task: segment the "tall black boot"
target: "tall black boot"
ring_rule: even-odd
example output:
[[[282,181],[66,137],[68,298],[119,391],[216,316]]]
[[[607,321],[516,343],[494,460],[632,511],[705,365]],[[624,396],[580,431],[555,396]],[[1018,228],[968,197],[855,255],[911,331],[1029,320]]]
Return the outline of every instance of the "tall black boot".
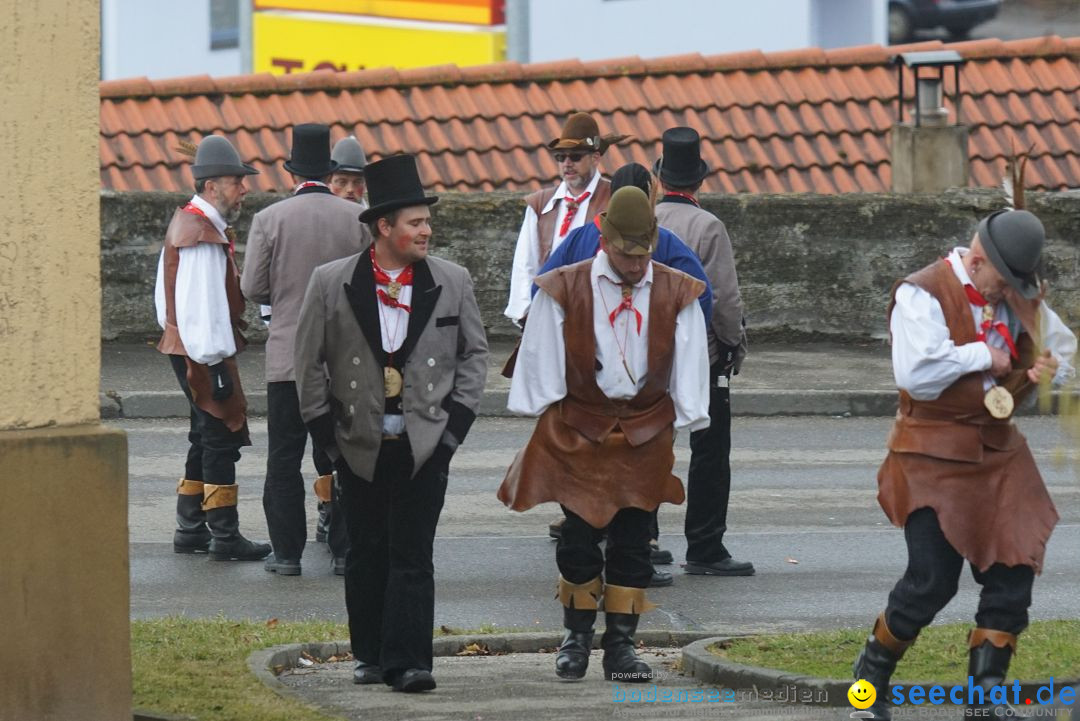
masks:
[[[202,508],[204,485],[202,481],[180,479],[177,488],[177,502],[176,511],[177,527],[174,533],[174,552],[184,554],[207,553],[212,534],[206,524],[206,515]]]
[[[254,561],[261,560],[271,553],[271,546],[267,543],[256,543],[248,540],[240,534],[237,506],[238,488],[236,484],[228,485],[212,485],[208,483],[204,487],[204,498],[203,507],[212,536],[209,545],[209,555],[211,560],[220,561]]]
[[[557,596],[564,608],[564,625],[567,630],[556,657],[556,674],[560,679],[577,680],[583,678],[587,669],[594,633],[593,628],[604,587],[599,576],[581,584],[575,584],[568,581],[560,575],[558,585]]]
[[[875,687],[876,700],[867,710],[873,713],[875,719],[891,721],[890,680],[898,662],[914,640],[902,641],[896,638],[887,627],[883,612],[876,621],[871,635],[853,665],[854,679],[864,679]]]
[[[583,678],[587,670],[594,634],[594,626],[598,610],[582,610],[571,608],[564,608],[564,623],[566,633],[559,647],[555,664],[557,677],[568,680],[575,680]]]
[[[604,603],[606,615],[606,629],[600,642],[604,651],[603,662],[604,675],[606,680],[628,683],[646,682],[652,678],[652,670],[647,663],[639,659],[636,653],[634,639],[641,613],[655,607],[645,599],[645,588],[624,587],[607,584],[604,590]]]
[[[978,691],[973,692],[980,703],[969,704],[968,709],[983,711],[982,715],[988,718],[1010,718],[1018,716],[1014,708],[1007,703],[996,703],[990,699],[992,687],[1004,685],[1007,671],[1016,646],[1017,635],[990,629],[976,628],[969,634],[969,662],[968,671],[973,688],[982,690],[982,699],[978,698]]]

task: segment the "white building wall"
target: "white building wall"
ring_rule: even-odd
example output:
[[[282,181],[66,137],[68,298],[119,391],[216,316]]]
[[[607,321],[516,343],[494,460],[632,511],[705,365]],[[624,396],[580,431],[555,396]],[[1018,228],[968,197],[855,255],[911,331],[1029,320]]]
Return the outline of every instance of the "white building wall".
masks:
[[[820,46],[828,48],[885,42],[887,0],[528,0],[528,62],[540,62],[576,58],[586,61],[633,55],[648,58],[696,52],[706,55],[758,49],[765,52]]]
[[[146,76],[152,79],[201,74],[216,76],[236,75],[244,72],[239,48],[210,50],[210,0],[101,0],[101,73],[104,80],[141,76]]]

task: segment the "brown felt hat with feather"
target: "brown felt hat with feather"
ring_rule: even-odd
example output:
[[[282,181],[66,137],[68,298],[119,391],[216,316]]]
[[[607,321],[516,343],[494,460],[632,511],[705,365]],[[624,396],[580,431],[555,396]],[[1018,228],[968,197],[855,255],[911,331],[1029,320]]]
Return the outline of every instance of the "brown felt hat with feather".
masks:
[[[547,146],[551,151],[570,150],[604,153],[611,146],[631,137],[628,135],[612,134],[600,136],[597,123],[589,114],[582,112],[576,112],[569,117],[563,127],[559,138],[552,140]]]

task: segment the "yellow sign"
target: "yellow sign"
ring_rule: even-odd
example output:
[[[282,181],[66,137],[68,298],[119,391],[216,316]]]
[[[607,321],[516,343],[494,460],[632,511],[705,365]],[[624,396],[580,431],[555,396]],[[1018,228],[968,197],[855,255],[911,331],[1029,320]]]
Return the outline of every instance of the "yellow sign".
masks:
[[[373,16],[382,17],[476,24],[481,25],[495,25],[504,23],[503,0],[254,0],[254,10],[287,10]]]
[[[458,26],[402,21],[344,22],[259,11],[253,18],[253,71],[285,74],[327,69],[342,71],[389,66],[403,68],[448,64],[464,66],[498,62],[505,59],[505,32],[501,29],[464,29]]]

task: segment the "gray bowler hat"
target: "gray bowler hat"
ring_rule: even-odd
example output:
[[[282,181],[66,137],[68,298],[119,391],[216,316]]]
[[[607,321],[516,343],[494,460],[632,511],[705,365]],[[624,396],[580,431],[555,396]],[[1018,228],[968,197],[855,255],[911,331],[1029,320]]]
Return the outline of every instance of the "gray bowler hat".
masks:
[[[1001,276],[1026,299],[1033,299],[1039,295],[1040,287],[1036,271],[1045,239],[1045,230],[1040,220],[1033,214],[1024,210],[1000,210],[982,219],[978,227],[978,235],[988,258]]]
[[[367,164],[365,152],[355,136],[348,136],[338,141],[333,147],[331,158],[338,163],[338,171],[362,174]]]
[[[191,170],[195,179],[199,180],[216,177],[250,175],[260,173],[255,168],[242,162],[239,155],[233,146],[226,138],[216,135],[211,135],[206,137],[199,143]]]

